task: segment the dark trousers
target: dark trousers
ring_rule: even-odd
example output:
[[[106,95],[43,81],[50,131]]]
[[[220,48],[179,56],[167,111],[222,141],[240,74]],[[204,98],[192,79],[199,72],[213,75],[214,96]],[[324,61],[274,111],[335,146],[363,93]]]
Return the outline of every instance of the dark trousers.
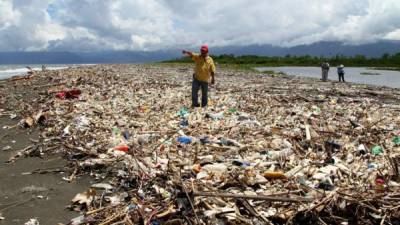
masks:
[[[322,70],[322,81],[327,81],[328,77],[328,74],[329,70],[323,69]]]
[[[200,81],[194,78],[193,77],[192,88],[192,106],[194,107],[198,107],[200,106],[198,102],[198,93],[201,87],[202,96],[201,101],[201,106],[203,107],[207,106],[208,100],[208,84],[209,83]]]
[[[345,82],[344,77],[344,73],[340,73],[338,74],[339,80],[339,82]]]

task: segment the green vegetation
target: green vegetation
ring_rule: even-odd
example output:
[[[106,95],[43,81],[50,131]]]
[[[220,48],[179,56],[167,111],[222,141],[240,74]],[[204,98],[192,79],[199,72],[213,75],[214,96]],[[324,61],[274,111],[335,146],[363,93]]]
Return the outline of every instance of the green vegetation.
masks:
[[[237,71],[248,72],[255,72],[259,73],[260,72],[256,70],[255,67],[259,67],[261,65],[249,64],[236,64],[232,63],[226,64],[221,64],[217,62],[219,68],[228,69]],[[192,67],[192,63],[194,63],[189,59],[191,58],[184,58],[180,59],[174,60],[160,62],[158,63],[151,63],[154,65],[165,65],[171,67],[181,67],[182,65],[186,65]]]
[[[378,70],[389,70],[396,71],[400,71],[400,67],[371,67],[373,68],[369,68],[367,69]]]
[[[393,55],[385,54],[378,58],[368,58],[362,55],[357,55],[353,57],[348,57],[341,55],[337,55],[333,57],[325,58],[327,57],[315,57],[307,55],[303,56],[294,56],[288,55],[284,57],[274,57],[250,55],[236,56],[230,54],[218,55],[220,56],[212,55],[214,60],[219,66],[224,65],[236,65],[240,68],[247,69],[256,67],[269,66],[275,67],[278,66],[319,66],[324,61],[328,61],[333,66],[343,64],[347,67],[351,66],[360,67],[375,67],[382,68],[380,67],[390,68],[393,70],[400,70],[400,52]],[[183,57],[183,58],[165,61],[162,63],[188,63],[193,61],[188,57]]]
[[[382,75],[380,73],[368,72],[361,72],[360,75]]]
[[[261,73],[270,75],[271,76],[276,77],[280,76],[279,77],[287,76],[288,75],[283,72],[277,72],[273,70],[265,70],[267,71],[262,71]]]

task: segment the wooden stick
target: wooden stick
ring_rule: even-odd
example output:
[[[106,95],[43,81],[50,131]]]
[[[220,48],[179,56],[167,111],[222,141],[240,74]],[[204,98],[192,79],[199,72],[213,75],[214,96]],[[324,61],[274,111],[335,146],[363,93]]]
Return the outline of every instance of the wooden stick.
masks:
[[[134,225],[133,221],[131,220],[129,214],[125,217],[124,221],[129,225]]]
[[[200,224],[200,221],[197,215],[196,211],[194,207],[194,205],[186,189],[186,188],[183,183],[182,179],[181,178],[181,183],[183,191],[184,191],[189,202],[194,213],[197,224]]]
[[[272,202],[310,202],[314,201],[314,199],[308,198],[293,198],[279,197],[275,197],[260,195],[251,195],[235,194],[223,193],[203,192],[194,192],[193,194],[194,196],[203,197],[201,196],[208,197],[214,197],[233,198],[237,198],[250,199],[267,201]]]
[[[107,225],[119,218],[123,216],[124,215],[126,214],[119,214],[117,215],[116,215],[105,221],[100,224],[101,225]]]
[[[10,157],[8,161],[5,162],[8,163],[12,163],[16,161],[19,157],[29,154],[30,153],[26,153],[29,151],[29,152],[33,151],[31,149],[35,146],[33,145],[29,145],[29,146],[21,150],[20,150],[15,154],[11,157]]]
[[[387,217],[387,214],[385,214],[380,223],[380,225],[384,225],[386,217]]]
[[[64,180],[66,180],[70,183],[75,179],[77,171],[78,171],[78,167],[79,166],[75,165],[75,168],[72,174],[66,179]]]
[[[311,140],[310,125],[306,124],[305,126],[306,136],[306,140],[310,141]]]
[[[67,84],[67,82],[63,82],[59,83],[52,84],[40,85],[32,87],[35,89],[40,88],[42,88],[54,86],[58,86]]]
[[[325,223],[319,216],[318,219],[323,225],[327,225],[327,223]]]
[[[31,198],[24,200],[12,203],[5,207],[0,209],[0,211],[4,211],[11,208],[22,205],[31,201],[35,199],[35,197],[31,197]]]
[[[104,207],[92,210],[85,213],[85,217],[86,216],[99,212],[103,210],[108,209],[115,207],[117,206],[106,206],[108,207]]]
[[[325,204],[331,200],[332,200],[332,199],[336,193],[335,191],[331,193],[323,199],[318,203],[316,204],[312,207],[307,210],[307,212],[309,212],[319,207],[320,206]]]

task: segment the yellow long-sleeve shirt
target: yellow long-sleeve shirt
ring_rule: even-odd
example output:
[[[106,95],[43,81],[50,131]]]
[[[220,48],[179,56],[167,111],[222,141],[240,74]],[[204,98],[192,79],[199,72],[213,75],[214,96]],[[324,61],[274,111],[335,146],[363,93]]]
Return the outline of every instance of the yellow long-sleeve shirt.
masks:
[[[195,78],[200,81],[209,83],[210,81],[211,74],[212,72],[215,73],[215,65],[212,58],[209,56],[208,56],[205,58],[202,57],[198,54],[193,54],[192,57],[196,65],[195,68]]]

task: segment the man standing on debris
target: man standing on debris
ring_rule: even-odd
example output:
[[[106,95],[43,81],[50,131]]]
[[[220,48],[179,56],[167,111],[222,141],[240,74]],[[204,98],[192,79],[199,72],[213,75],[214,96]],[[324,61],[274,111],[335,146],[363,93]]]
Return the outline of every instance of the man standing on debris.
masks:
[[[203,45],[200,49],[201,54],[197,54],[189,51],[183,50],[182,53],[190,57],[194,60],[195,64],[195,73],[193,74],[192,89],[192,107],[199,107],[198,98],[198,94],[200,87],[202,94],[201,106],[206,108],[208,101],[208,85],[211,79],[211,84],[215,84],[215,66],[212,58],[208,54],[208,45]]]
[[[330,66],[328,62],[324,62],[324,64],[323,62],[321,66],[322,72],[322,81],[325,81],[323,82],[327,81],[328,77],[328,74]]]

